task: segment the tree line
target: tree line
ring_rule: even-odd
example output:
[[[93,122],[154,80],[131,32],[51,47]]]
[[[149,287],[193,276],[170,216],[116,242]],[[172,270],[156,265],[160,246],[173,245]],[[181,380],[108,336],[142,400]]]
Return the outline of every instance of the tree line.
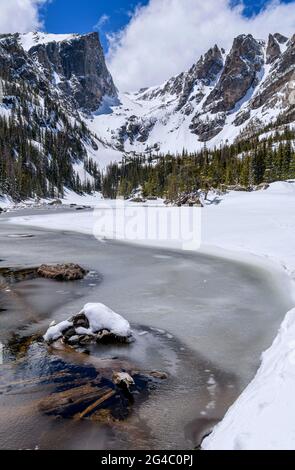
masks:
[[[43,93],[42,98],[35,90],[31,90],[25,82],[13,82],[2,82],[4,96],[2,110],[6,111],[0,114],[0,194],[7,194],[18,200],[34,197],[62,197],[66,187],[77,192],[90,192],[101,189],[100,183],[101,177],[97,164],[88,158],[85,144],[96,145],[87,127],[78,115],[70,119],[59,103],[48,94]],[[73,168],[74,163],[80,164],[91,177],[82,181]]]
[[[193,193],[202,190],[206,191],[210,188],[221,189],[226,187],[238,185],[247,190],[259,184],[295,178],[295,153],[294,149],[295,133],[288,125],[280,132],[274,131],[262,138],[258,136],[208,151],[205,144],[203,151],[195,153],[190,153],[183,151],[181,155],[143,155],[124,159],[122,163],[114,163],[109,165],[103,177],[102,184],[103,195],[108,198],[124,197],[128,198],[140,188],[143,197],[153,196],[174,200],[183,192]]]

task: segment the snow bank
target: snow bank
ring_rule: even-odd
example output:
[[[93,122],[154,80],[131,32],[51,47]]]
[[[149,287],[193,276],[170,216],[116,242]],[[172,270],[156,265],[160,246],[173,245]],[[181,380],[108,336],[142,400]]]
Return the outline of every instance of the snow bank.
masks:
[[[287,315],[272,346],[262,356],[262,364],[255,378],[227,413],[223,420],[203,443],[202,448],[206,450],[253,450],[257,449],[276,450],[286,450],[295,449],[295,418],[294,395],[295,373],[295,309],[292,309]]]
[[[87,303],[77,316],[85,315],[87,317],[89,324],[88,328],[79,327],[74,331],[78,335],[94,335],[102,330],[109,330],[110,333],[118,337],[127,338],[131,335],[131,330],[129,322],[121,316],[103,304],[99,303]],[[64,332],[74,327],[74,317],[73,317],[56,325],[50,326],[44,337],[45,342],[52,342],[62,337]]]

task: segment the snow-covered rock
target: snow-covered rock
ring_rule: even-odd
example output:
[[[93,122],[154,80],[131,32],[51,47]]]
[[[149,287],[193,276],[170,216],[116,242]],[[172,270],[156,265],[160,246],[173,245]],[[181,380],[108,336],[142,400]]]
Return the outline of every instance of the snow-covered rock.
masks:
[[[113,334],[119,337],[127,337],[131,335],[131,331],[129,322],[120,315],[116,313],[109,308],[103,304],[99,303],[87,303],[79,314],[84,313],[87,318],[88,318],[90,326],[90,330],[94,333],[104,329],[108,330]]]
[[[84,342],[98,341],[102,340],[106,335],[111,335],[113,339],[126,341],[133,335],[128,321],[120,315],[111,310],[110,308],[100,303],[87,303],[84,307],[78,314],[49,328],[44,336],[44,340],[49,343],[51,343],[61,338],[70,343],[75,343],[74,338],[76,338],[78,343],[81,338]]]

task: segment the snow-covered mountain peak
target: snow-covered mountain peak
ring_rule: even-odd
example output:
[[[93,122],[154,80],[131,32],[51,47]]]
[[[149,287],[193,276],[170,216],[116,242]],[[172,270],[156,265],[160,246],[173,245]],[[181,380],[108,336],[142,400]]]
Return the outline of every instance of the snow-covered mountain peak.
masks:
[[[180,153],[185,149],[192,152],[200,150],[205,143],[210,148],[257,131],[270,124],[275,124],[276,120],[290,122],[295,112],[294,105],[289,99],[289,85],[295,73],[295,35],[290,39],[278,33],[268,35],[268,40],[256,39],[250,34],[242,34],[234,39],[231,49],[227,52],[215,45],[188,70],[168,80],[164,84],[125,95],[120,95],[121,105],[112,107],[113,112],[95,117],[91,124],[98,134],[121,150],[137,152],[150,152],[153,148],[163,152]]]
[[[28,33],[19,34],[19,40],[21,45],[25,51],[29,51],[31,48],[40,44],[46,44],[54,42],[58,43],[60,42],[67,41],[77,38],[81,36],[77,34],[52,34],[41,32],[30,32]]]

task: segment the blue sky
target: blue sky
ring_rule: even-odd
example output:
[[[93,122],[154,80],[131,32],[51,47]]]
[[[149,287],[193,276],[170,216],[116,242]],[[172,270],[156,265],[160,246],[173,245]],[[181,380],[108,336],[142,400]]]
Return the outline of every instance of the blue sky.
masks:
[[[130,12],[133,12],[137,5],[144,5],[148,3],[148,0],[52,0],[42,8],[41,12],[46,31],[54,33],[66,33],[71,32],[84,33],[89,32],[94,30],[97,24],[100,31],[103,46],[106,51],[108,47],[107,34],[117,32],[127,25],[130,20]],[[249,17],[261,11],[266,4],[268,0],[244,0],[245,9],[244,10],[244,15]],[[232,0],[232,4],[239,3],[239,0]],[[283,3],[288,3],[292,0],[283,0]]]
[[[101,21],[97,28],[101,33],[101,37],[105,50],[107,47],[107,43],[106,34],[118,31],[124,27],[130,21],[130,12],[133,12],[137,5],[144,5],[148,3],[148,0],[115,0],[51,0],[51,2],[42,8],[42,15],[46,31],[54,33],[66,33],[71,32],[84,33],[96,30],[95,26]]]

